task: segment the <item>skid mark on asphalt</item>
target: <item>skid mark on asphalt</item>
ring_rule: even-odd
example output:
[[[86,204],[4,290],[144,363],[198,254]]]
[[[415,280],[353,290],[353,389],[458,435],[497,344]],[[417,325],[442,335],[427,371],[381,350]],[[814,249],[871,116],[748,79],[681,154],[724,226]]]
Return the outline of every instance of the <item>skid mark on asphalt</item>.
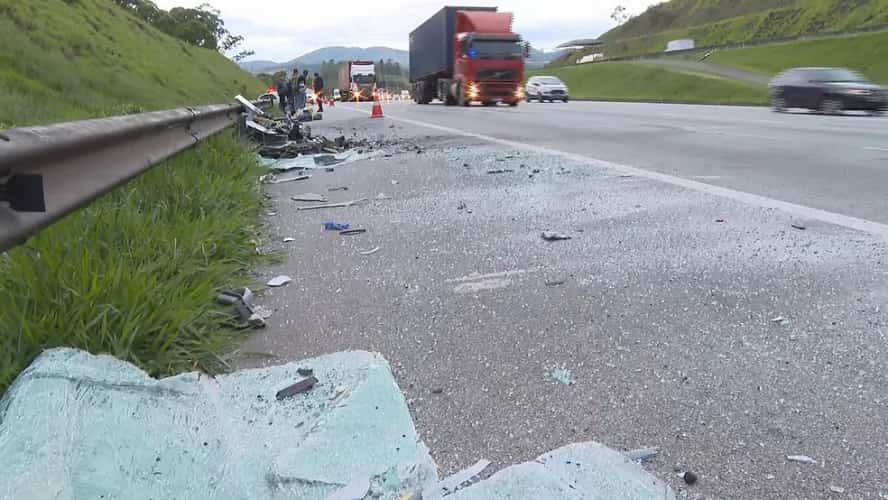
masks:
[[[604,169],[610,169],[622,174],[629,174],[704,193],[740,202],[755,207],[779,210],[793,216],[814,220],[863,232],[888,240],[888,225],[877,222],[754,194],[652,171],[614,162],[597,159],[580,154],[563,151],[547,147],[519,142],[401,117],[386,114],[387,119],[456,135],[473,138],[513,148],[558,156],[573,161]],[[367,110],[345,107],[342,108],[366,114],[371,114]]]

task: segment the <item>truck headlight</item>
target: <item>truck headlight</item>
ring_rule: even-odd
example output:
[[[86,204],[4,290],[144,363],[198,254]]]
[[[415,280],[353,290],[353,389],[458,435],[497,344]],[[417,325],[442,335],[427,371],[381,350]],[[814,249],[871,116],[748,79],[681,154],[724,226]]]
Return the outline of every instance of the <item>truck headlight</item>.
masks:
[[[521,100],[525,98],[525,92],[523,88],[519,86],[520,87],[517,87],[514,94],[517,99]]]
[[[474,99],[478,97],[480,92],[478,86],[474,82],[470,82],[467,87],[467,96],[471,98],[472,99]]]

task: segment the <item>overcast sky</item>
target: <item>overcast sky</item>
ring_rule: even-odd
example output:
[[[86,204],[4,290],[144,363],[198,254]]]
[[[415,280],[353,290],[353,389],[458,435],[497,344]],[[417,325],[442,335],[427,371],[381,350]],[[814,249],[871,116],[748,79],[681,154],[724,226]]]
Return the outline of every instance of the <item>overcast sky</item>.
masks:
[[[406,49],[408,33],[445,4],[440,0],[340,0],[336,2],[302,2],[297,0],[154,0],[159,7],[166,9],[176,6],[192,7],[208,2],[220,11],[228,29],[245,37],[244,48],[255,50],[256,55],[249,59],[265,59],[283,62],[315,49],[334,45],[357,46],[383,46]],[[658,0],[504,0],[498,1],[472,0],[449,2],[458,5],[498,6],[501,11],[512,11],[515,15],[515,29],[536,47],[549,50],[561,42],[580,37],[595,37],[613,26],[610,15],[617,4],[625,5],[631,14],[637,14]]]

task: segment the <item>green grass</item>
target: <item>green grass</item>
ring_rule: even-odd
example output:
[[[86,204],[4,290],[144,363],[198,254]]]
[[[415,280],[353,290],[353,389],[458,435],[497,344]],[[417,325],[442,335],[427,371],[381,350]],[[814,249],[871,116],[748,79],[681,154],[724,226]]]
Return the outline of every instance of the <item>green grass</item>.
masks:
[[[247,96],[259,95],[265,87],[261,82],[214,51],[195,47],[161,33],[107,0],[0,0],[0,85],[0,128],[182,106],[229,102],[235,94],[245,92]]]
[[[159,376],[194,369],[213,371],[224,368],[224,354],[236,338],[228,315],[212,303],[220,288],[247,283],[247,269],[257,262],[256,241],[262,205],[256,179],[260,169],[252,152],[241,144],[232,132],[226,132],[160,166],[47,229],[24,244],[0,255],[0,394],[42,349],[69,345],[126,359]],[[0,126],[44,123],[180,106],[230,102],[235,93],[258,94],[265,86],[218,53],[189,46],[146,26],[107,0],[0,0]]]
[[[570,57],[574,60],[587,53],[604,52],[613,57],[664,51],[668,41],[683,38],[693,38],[699,47],[748,42],[769,39],[879,26],[888,23],[888,0],[673,0],[652,7],[644,13],[600,37],[608,43],[605,47],[586,50],[583,54],[575,54]]]
[[[740,68],[764,74],[773,75],[792,67],[815,66],[834,66],[847,67],[859,71],[878,82],[888,85],[888,31],[873,34],[828,38],[747,48],[716,51],[709,59],[711,62]]]
[[[767,102],[767,92],[764,88],[726,79],[688,72],[675,71],[641,64],[621,62],[610,62],[546,69],[529,72],[529,76],[543,74],[556,76],[567,83],[572,97],[603,100],[676,102],[720,104],[763,104]]]

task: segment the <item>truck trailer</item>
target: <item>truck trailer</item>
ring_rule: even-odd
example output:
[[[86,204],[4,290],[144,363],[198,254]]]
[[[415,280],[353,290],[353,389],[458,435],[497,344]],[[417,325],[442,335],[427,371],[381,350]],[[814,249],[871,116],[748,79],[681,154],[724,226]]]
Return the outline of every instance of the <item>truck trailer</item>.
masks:
[[[376,90],[376,85],[375,64],[371,61],[348,61],[340,68],[338,87],[340,91],[342,101],[371,101]]]
[[[410,79],[414,101],[426,105],[436,97],[446,105],[468,105],[474,101],[490,105],[502,102],[515,107],[523,98],[524,60],[528,50],[519,35],[512,32],[512,13],[498,12],[496,7],[444,7],[412,32],[409,37]]]

